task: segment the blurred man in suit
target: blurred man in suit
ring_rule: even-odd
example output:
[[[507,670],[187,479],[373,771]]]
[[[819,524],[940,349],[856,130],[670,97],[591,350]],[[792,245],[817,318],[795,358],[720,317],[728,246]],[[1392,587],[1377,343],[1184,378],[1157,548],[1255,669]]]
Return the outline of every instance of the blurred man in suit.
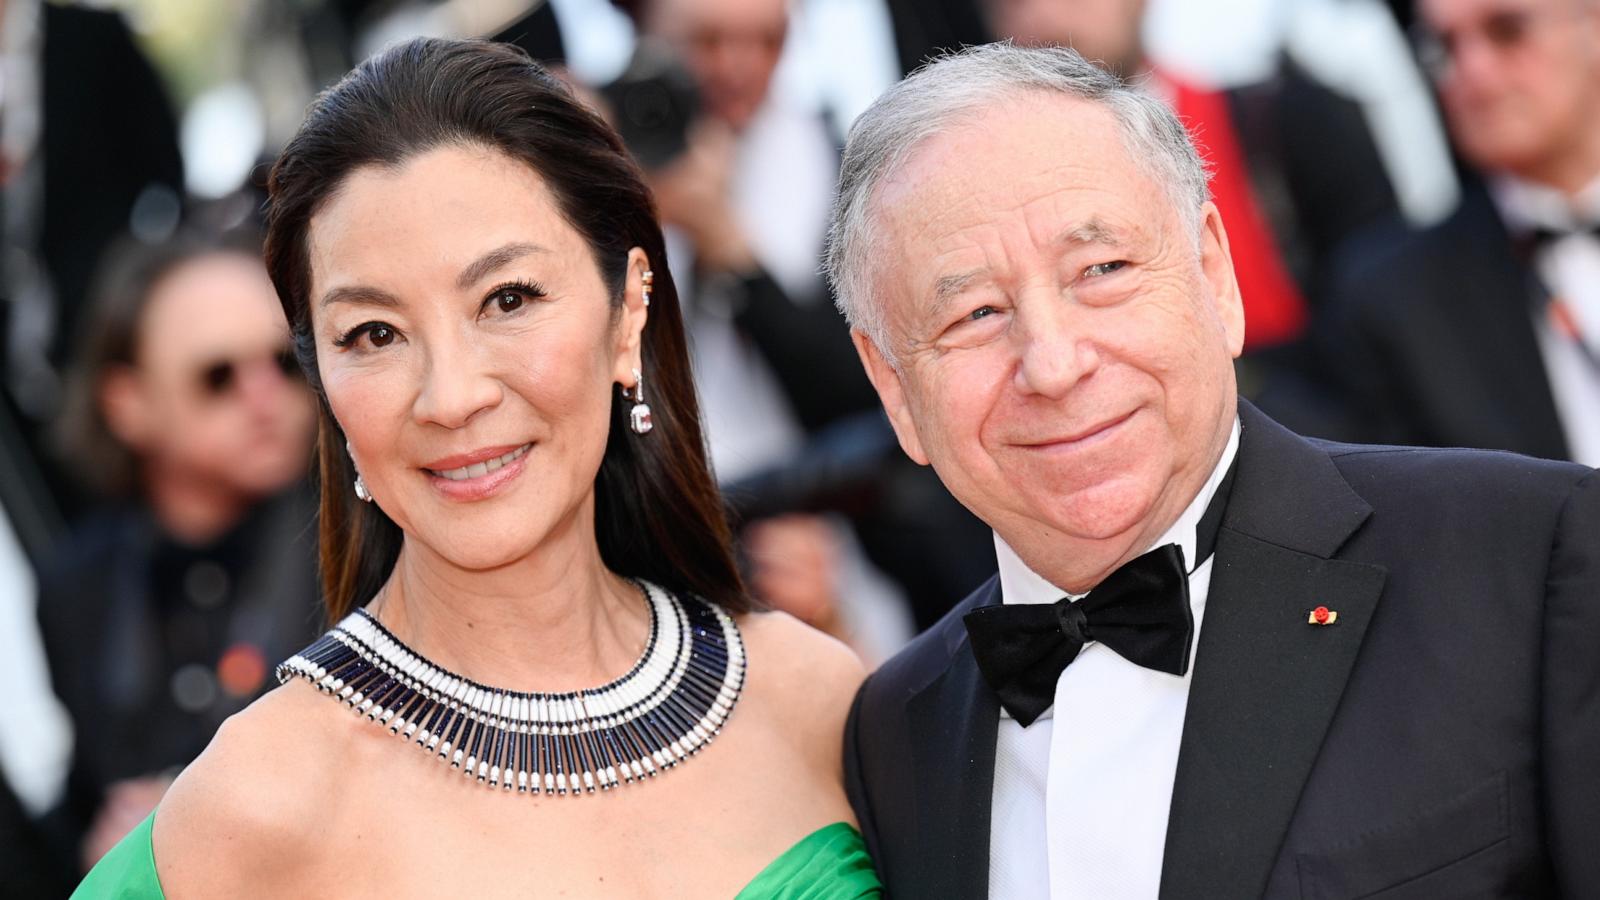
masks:
[[[1327,335],[1328,357],[1346,384],[1351,408],[1365,424],[1355,437],[1397,443],[1495,448],[1600,466],[1600,4],[1590,0],[1424,0],[1418,3],[1423,59],[1433,73],[1459,153],[1483,175],[1452,219],[1399,243],[1387,242],[1356,258],[1334,303],[1334,327]]]
[[[1600,895],[1600,721],[1594,702],[1600,659],[1600,474],[1583,466],[1473,451],[1428,451],[1308,442],[1237,399],[1232,363],[1244,344],[1244,316],[1225,231],[1192,143],[1171,110],[1064,50],[987,45],[941,60],[892,89],[858,120],[845,153],[828,263],[862,358],[908,456],[935,469],[956,497],[993,528],[1000,573],[865,682],[846,728],[847,787],[881,876],[896,897],[1028,898],[1589,897]]]

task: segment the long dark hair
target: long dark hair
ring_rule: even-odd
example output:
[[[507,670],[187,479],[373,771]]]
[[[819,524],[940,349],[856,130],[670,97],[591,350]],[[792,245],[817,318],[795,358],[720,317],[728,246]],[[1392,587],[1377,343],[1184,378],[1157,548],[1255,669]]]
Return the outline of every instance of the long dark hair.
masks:
[[[325,604],[335,620],[376,593],[393,568],[402,540],[400,529],[375,505],[357,501],[353,491],[355,473],[320,381],[310,317],[310,264],[306,242],[311,218],[355,170],[365,166],[395,166],[427,150],[454,144],[489,148],[525,163],[544,180],[567,221],[588,243],[615,309],[622,303],[629,249],[643,248],[655,272],[651,312],[642,343],[644,381],[649,387],[655,429],[643,436],[632,433],[620,394],[614,391],[608,441],[596,480],[596,535],[602,560],[612,570],[706,598],[733,612],[750,608],[731,550],[730,531],[706,455],[678,301],[651,195],[616,133],[554,77],[514,46],[481,42],[420,39],[396,46],[363,63],[314,101],[302,126],[277,160],[270,177],[266,261],[292,330],[296,353],[319,400],[320,552]]]

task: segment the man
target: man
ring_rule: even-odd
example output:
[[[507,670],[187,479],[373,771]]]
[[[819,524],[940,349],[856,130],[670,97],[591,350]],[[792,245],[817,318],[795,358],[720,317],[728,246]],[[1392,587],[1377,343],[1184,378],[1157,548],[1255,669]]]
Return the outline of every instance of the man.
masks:
[[[301,486],[311,445],[315,408],[288,347],[290,334],[256,248],[187,235],[156,246],[128,245],[112,260],[90,311],[91,334],[81,349],[68,426],[75,471],[115,502],[82,521],[40,573],[38,613],[53,684],[72,719],[76,738],[65,812],[69,830],[81,830],[80,860],[85,870],[155,807],[176,769],[198,756],[222,721],[267,688],[269,669],[316,632],[314,510]]]
[[[1600,636],[1600,477],[1588,468],[1506,455],[1316,444],[1288,432],[1237,398],[1231,363],[1243,344],[1241,304],[1223,226],[1186,133],[1164,104],[1126,87],[1068,50],[987,45],[944,59],[888,92],[855,126],[845,155],[828,261],[860,353],[906,453],[934,468],[956,496],[994,529],[1000,573],[865,683],[846,727],[847,786],[886,888],[897,897],[1113,898],[1358,897],[1596,896],[1600,889],[1600,719],[1595,702]]]
[[[1600,117],[1600,4],[1590,0],[1425,0],[1416,6],[1425,34],[1424,59],[1435,76],[1446,117],[1461,155],[1481,171],[1484,180],[1449,221],[1373,252],[1347,272],[1326,343],[1329,358],[1348,389],[1350,407],[1365,419],[1364,439],[1442,446],[1488,447],[1600,466]]]

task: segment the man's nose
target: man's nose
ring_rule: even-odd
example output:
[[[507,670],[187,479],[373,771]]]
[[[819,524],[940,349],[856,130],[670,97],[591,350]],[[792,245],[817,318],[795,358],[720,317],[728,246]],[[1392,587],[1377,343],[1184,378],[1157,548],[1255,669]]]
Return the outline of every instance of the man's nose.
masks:
[[[418,423],[441,425],[448,428],[461,428],[480,412],[498,404],[503,396],[501,384],[469,348],[450,345],[436,345],[429,350],[421,384],[413,404],[413,416]]]
[[[1014,331],[1018,357],[1014,384],[1020,392],[1055,398],[1062,397],[1099,365],[1099,355],[1087,328],[1092,311],[1081,308],[1054,286],[1035,288],[1019,298]]]

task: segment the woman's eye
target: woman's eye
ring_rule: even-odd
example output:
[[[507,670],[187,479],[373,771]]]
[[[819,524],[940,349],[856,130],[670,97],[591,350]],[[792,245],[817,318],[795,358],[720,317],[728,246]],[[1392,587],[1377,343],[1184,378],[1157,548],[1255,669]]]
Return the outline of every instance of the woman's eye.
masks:
[[[382,348],[390,345],[398,338],[398,334],[392,327],[380,322],[368,322],[352,328],[335,339],[335,346],[342,348],[353,348],[363,339],[373,348]]]
[[[1091,277],[1107,275],[1117,271],[1125,267],[1128,262],[1121,260],[1118,260],[1091,265],[1084,270],[1084,275]]]
[[[514,312],[523,306],[525,299],[520,291],[505,290],[498,293],[494,300],[496,308],[503,313],[509,313]]]
[[[496,288],[488,294],[483,305],[481,314],[511,314],[519,311],[547,295],[543,288],[532,282],[513,282]]]

